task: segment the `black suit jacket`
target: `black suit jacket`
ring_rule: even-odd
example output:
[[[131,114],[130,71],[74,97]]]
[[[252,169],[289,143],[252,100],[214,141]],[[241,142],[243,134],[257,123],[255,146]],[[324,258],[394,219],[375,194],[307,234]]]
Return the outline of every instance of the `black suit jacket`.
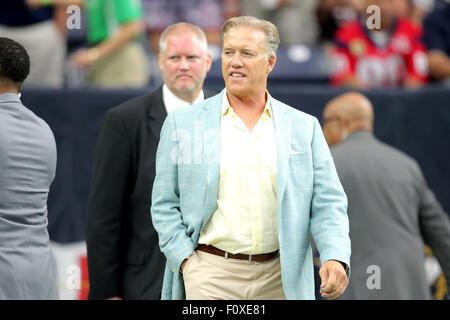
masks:
[[[150,94],[132,99],[107,111],[97,142],[88,203],[86,222],[86,235],[89,279],[90,284],[89,299],[100,299],[117,296],[126,299],[160,299],[165,263],[165,258],[160,251],[157,234],[153,227],[150,214],[151,200],[151,192],[155,175],[155,158],[162,125],[167,115],[162,96],[162,86]],[[205,98],[215,94],[204,90]]]

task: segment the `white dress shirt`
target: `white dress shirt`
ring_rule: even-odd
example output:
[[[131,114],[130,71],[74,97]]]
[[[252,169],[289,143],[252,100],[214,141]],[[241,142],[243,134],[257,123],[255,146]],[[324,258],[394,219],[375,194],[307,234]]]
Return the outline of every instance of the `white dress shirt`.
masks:
[[[163,96],[163,100],[167,113],[171,112],[172,111],[181,107],[192,105],[196,103],[200,102],[204,100],[204,94],[202,89],[194,102],[190,103],[181,99],[171,92],[169,88],[164,83],[162,91]]]

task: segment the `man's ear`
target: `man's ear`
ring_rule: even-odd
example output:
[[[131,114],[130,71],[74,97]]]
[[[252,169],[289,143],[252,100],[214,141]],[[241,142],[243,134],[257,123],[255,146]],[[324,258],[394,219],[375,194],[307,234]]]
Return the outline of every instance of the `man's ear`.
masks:
[[[158,56],[159,69],[162,70],[163,70],[163,57],[164,59],[163,54],[159,53]]]
[[[347,119],[343,117],[339,116],[339,118],[340,124],[342,128],[347,129],[349,127],[350,121]]]
[[[349,133],[348,131],[349,123],[350,123],[349,120],[343,117],[339,116],[339,121],[341,129],[341,142],[346,139]]]
[[[207,70],[205,71],[209,72],[212,64],[212,59],[211,54],[207,53],[206,61],[207,63]]]
[[[276,63],[277,58],[276,55],[271,55],[270,57],[269,55],[268,62],[268,70],[267,74],[271,74],[270,73],[273,69]]]

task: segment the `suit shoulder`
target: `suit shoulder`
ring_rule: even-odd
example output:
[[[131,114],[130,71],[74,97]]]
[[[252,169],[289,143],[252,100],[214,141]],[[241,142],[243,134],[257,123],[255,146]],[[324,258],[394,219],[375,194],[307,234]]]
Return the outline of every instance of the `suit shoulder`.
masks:
[[[220,99],[219,101],[217,95],[214,95],[199,102],[192,105],[184,106],[176,109],[170,112],[175,119],[186,119],[188,120],[194,118],[206,107],[210,105],[219,106],[220,106]]]
[[[405,166],[408,166],[415,169],[419,169],[419,166],[416,160],[412,157],[403,151],[392,146],[384,142],[377,140],[378,144],[382,147],[384,148],[385,152],[391,156],[391,157],[396,159],[400,162]]]
[[[408,168],[415,171],[420,170],[420,168],[416,160],[404,152],[378,139],[373,139],[369,140],[358,140],[354,141],[346,140],[330,149],[335,159],[342,159],[343,161],[347,161],[351,155],[355,155],[370,154],[374,157],[381,158],[383,162],[403,168]]]
[[[162,94],[159,89],[148,94],[132,98],[108,110],[105,115],[105,119],[111,119],[123,121],[126,123],[133,123],[140,120],[145,119],[145,115],[150,112],[151,108],[164,108],[164,106],[162,98]]]
[[[125,117],[128,115],[142,112],[147,110],[152,107],[153,104],[157,101],[162,101],[162,94],[159,88],[151,93],[132,98],[123,102],[120,104],[108,110],[106,113],[121,117]]]
[[[318,119],[314,116],[288,105],[278,100],[274,99],[275,103],[276,103],[276,107],[280,108],[281,110],[287,112],[292,118],[296,119],[313,123],[313,122]]]
[[[41,129],[42,131],[47,133],[53,136],[53,132],[51,128],[47,122],[42,118],[34,113],[31,109],[22,104],[21,112],[24,114],[25,118],[36,123]]]

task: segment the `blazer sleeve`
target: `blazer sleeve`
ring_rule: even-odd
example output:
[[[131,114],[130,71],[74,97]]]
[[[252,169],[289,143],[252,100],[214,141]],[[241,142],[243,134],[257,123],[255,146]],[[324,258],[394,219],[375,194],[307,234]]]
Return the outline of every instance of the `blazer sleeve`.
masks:
[[[432,192],[428,187],[420,170],[418,168],[422,183],[422,187],[420,199],[419,220],[420,231],[424,241],[431,249],[434,255],[437,259],[445,275],[448,285],[450,282],[450,222],[448,214],[444,211]]]
[[[314,118],[313,136],[312,143],[313,170],[314,172],[313,193],[311,206],[310,229],[320,255],[320,259],[322,263],[329,260],[336,260],[342,262],[350,268],[350,252],[349,223],[347,213],[347,198],[337,174],[331,154],[319,124],[316,118]],[[349,274],[348,268],[346,273]]]
[[[89,299],[101,299],[121,295],[121,254],[123,245],[121,244],[122,218],[123,213],[130,167],[130,143],[125,129],[118,115],[108,110],[99,135],[96,146],[89,197],[88,201],[86,221],[86,236],[89,280],[90,284]]]
[[[162,129],[156,157],[156,175],[152,192],[152,200],[151,215],[153,224],[159,236],[159,242],[161,250],[165,255],[172,272],[179,271],[183,260],[193,253],[196,247],[187,233],[187,227],[183,222],[180,203],[180,193],[178,183],[178,139],[174,116],[173,112],[168,115],[165,121]]]

